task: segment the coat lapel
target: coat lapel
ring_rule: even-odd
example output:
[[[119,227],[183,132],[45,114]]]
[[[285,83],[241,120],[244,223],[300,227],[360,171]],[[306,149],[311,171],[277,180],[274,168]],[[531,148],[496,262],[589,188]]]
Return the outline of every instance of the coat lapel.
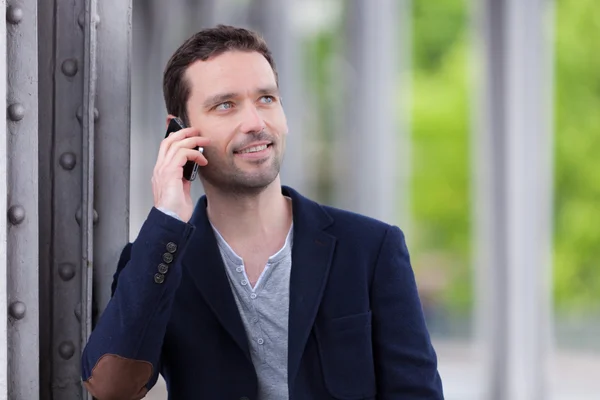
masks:
[[[215,235],[207,216],[206,207],[206,199],[204,195],[198,202],[190,222],[195,228],[182,261],[183,266],[188,270],[197,288],[222,325],[239,346],[251,362],[247,336],[232,291]]]
[[[301,196],[290,188],[284,187],[282,192],[292,198],[293,209],[294,229],[292,256],[292,266],[290,282],[290,290],[288,348],[288,381],[291,385],[297,373],[302,355],[308,338],[313,326],[326,285],[336,243],[336,238],[327,233],[323,230],[333,222],[331,218],[321,206]]]

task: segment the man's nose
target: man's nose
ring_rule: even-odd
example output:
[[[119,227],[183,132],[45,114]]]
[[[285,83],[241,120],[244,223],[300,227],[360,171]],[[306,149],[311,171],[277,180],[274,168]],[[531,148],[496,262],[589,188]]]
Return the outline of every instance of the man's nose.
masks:
[[[254,105],[248,105],[244,110],[242,114],[242,118],[241,129],[243,133],[253,133],[262,132],[266,126],[264,121],[262,117],[257,109]]]

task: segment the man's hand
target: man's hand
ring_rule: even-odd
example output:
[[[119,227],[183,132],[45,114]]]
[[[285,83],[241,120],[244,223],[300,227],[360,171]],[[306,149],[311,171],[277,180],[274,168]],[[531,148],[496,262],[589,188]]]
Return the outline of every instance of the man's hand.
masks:
[[[203,147],[209,144],[209,139],[199,136],[199,131],[194,128],[186,128],[171,134],[163,140],[160,146],[157,161],[154,168],[152,179],[152,183],[154,198],[154,204],[156,208],[162,207],[177,214],[185,222],[189,221],[193,212],[194,205],[192,201],[190,191],[192,182],[183,179],[183,168],[187,161],[192,161],[204,167],[208,162],[201,152],[194,147]]]

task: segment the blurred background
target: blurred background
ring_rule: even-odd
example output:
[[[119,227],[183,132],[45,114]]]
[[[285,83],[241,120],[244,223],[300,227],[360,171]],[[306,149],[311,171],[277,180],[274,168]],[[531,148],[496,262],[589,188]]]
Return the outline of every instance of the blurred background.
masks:
[[[426,317],[439,358],[447,399],[465,400],[504,399],[597,399],[600,395],[600,55],[600,3],[596,0],[515,1],[419,0],[170,0],[133,0],[132,128],[130,237],[133,241],[152,204],[150,178],[166,118],[161,86],[163,69],[170,55],[192,33],[220,22],[254,28],[265,36],[276,58],[290,131],[283,181],[319,202],[358,211],[400,226],[405,231]],[[165,387],[161,381],[147,397],[165,400]],[[196,184],[195,197],[203,194],[200,183]]]

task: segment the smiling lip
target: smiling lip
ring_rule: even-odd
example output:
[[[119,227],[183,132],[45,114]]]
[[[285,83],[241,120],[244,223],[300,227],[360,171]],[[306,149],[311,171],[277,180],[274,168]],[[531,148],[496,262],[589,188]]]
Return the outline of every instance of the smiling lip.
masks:
[[[263,141],[261,142],[255,142],[238,150],[234,151],[235,154],[243,154],[243,155],[263,152],[269,148],[272,144],[271,142]]]
[[[266,160],[271,155],[272,149],[272,143],[264,144],[255,144],[246,147],[239,152],[235,152],[234,155],[240,159],[249,161],[253,161]]]

